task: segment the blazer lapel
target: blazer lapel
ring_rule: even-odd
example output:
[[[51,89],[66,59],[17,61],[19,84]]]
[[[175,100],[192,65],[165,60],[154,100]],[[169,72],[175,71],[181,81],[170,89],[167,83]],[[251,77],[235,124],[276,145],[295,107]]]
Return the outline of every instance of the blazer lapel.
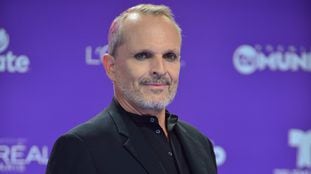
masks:
[[[166,174],[164,168],[160,162],[155,156],[149,149],[150,146],[149,146],[145,140],[144,141],[143,135],[132,121],[125,115],[123,115],[127,113],[123,113],[119,111],[121,110],[117,108],[116,103],[113,101],[108,110],[112,119],[115,123],[117,130],[119,133],[123,138],[123,145],[126,150],[139,162],[146,171],[147,173],[152,174]]]
[[[210,156],[209,150],[207,146],[207,142],[201,142],[203,141],[201,136],[196,138],[195,134],[190,134],[190,132],[183,126],[179,123],[177,123],[175,127],[176,133],[184,150],[185,155],[187,159],[190,169],[192,174],[212,174],[216,173],[214,165],[212,160]]]

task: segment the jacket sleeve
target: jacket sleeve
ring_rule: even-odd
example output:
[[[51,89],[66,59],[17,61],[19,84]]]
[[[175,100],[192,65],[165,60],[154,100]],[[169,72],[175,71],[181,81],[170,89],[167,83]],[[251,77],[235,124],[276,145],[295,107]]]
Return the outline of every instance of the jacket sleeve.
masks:
[[[46,170],[46,174],[96,174],[95,166],[93,162],[90,154],[87,149],[86,145],[81,138],[73,134],[67,134],[60,137],[56,142],[53,147]]]

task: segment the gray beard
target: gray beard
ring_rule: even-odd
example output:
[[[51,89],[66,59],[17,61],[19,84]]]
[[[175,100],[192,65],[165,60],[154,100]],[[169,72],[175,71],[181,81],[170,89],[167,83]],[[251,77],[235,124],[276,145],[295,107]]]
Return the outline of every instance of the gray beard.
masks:
[[[166,108],[173,100],[176,94],[177,89],[173,89],[171,93],[162,101],[155,102],[155,101],[150,100],[146,99],[140,95],[136,95],[140,92],[133,91],[126,88],[121,84],[118,84],[118,86],[121,91],[126,99],[137,106],[137,107],[148,110],[153,110],[157,112],[162,110]]]

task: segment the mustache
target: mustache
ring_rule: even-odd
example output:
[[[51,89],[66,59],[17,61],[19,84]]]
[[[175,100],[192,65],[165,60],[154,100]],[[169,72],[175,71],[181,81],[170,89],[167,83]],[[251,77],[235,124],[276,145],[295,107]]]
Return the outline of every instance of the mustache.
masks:
[[[144,79],[140,80],[140,84],[143,85],[154,84],[167,85],[171,85],[171,80],[168,78],[164,76],[160,77],[154,78],[142,78]]]

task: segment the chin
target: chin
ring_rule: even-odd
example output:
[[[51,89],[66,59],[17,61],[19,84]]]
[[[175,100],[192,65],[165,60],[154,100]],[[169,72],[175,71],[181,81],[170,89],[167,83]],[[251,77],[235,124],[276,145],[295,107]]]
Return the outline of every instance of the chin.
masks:
[[[151,97],[146,97],[144,101],[148,103],[156,103],[154,104],[158,103],[160,104],[163,103],[169,103],[170,99],[168,97],[158,96],[153,96]]]
[[[148,100],[143,103],[145,106],[146,107],[150,109],[161,110],[166,108],[171,102],[172,101],[166,98],[161,98],[163,99],[152,100]]]
[[[166,108],[167,104],[168,103],[159,102],[161,103],[157,102],[143,102],[145,103],[141,103],[141,104],[140,108],[141,107],[148,110],[160,111]]]

